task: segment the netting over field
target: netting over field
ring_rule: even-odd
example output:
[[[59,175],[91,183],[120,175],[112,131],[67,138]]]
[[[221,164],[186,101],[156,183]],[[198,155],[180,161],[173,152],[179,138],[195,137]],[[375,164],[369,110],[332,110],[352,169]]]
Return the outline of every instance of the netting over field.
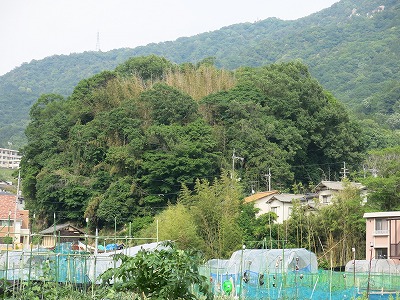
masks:
[[[214,295],[227,295],[223,285],[228,281],[232,288],[229,294],[233,296],[240,296],[244,300],[267,299],[271,300],[292,299],[340,300],[360,297],[368,293],[370,299],[389,299],[390,294],[396,300],[396,294],[400,289],[400,276],[397,262],[383,259],[367,261],[351,261],[347,264],[345,272],[335,272],[328,270],[318,270],[316,257],[313,253],[305,249],[247,249],[234,252],[230,259],[226,260],[216,259],[209,261],[200,268],[200,273],[210,279],[210,288]],[[120,263],[113,260],[112,255],[119,253],[133,256],[141,249],[149,250],[163,248],[159,243],[153,243],[116,250],[106,253],[95,254],[80,250],[72,250],[71,245],[67,243],[58,246],[52,251],[44,249],[32,249],[32,251],[10,251],[3,253],[0,257],[0,278],[10,281],[18,282],[27,281],[52,281],[82,285],[98,283],[99,275],[109,268],[119,267]]]
[[[115,268],[120,266],[121,262],[113,260],[113,255],[121,253],[132,257],[142,249],[150,250],[166,248],[159,243],[151,243],[137,246],[129,247],[119,250],[114,250],[109,252],[94,254],[86,251],[78,250],[73,250],[72,243],[61,243],[56,246],[54,250],[44,249],[33,249],[30,251],[7,251],[0,256],[0,277],[10,281],[53,281],[62,283],[85,284],[99,282],[99,276],[105,271],[110,268]]]
[[[222,295],[227,294],[225,287],[227,282],[231,288],[228,294],[236,296],[242,295],[242,299],[324,299],[336,300],[353,299],[369,294],[369,299],[389,299],[391,295],[395,300],[396,294],[400,289],[400,275],[393,266],[386,269],[394,271],[390,273],[383,273],[381,268],[377,267],[387,262],[375,262],[376,267],[371,270],[360,268],[355,273],[353,268],[343,272],[335,272],[328,270],[318,270],[316,258],[314,254],[305,249],[247,249],[237,251],[227,260],[214,259],[207,262],[201,269],[202,274],[210,278],[211,287],[214,295]],[[365,265],[359,261],[356,266]]]

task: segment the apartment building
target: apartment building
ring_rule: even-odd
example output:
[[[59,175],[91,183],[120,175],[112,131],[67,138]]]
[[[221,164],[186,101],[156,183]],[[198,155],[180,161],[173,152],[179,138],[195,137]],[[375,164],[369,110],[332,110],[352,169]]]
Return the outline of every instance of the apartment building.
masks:
[[[364,217],[366,220],[366,259],[400,259],[400,211],[390,211],[386,212],[375,212],[365,213]]]
[[[10,149],[0,148],[0,168],[18,169],[21,160],[21,156],[19,155],[19,151]]]

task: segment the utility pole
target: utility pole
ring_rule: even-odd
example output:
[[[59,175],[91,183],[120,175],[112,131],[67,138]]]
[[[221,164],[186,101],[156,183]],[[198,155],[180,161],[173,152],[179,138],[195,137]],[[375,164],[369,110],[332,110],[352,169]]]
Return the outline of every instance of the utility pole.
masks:
[[[264,178],[265,176],[267,181],[268,187],[268,191],[271,191],[271,172],[269,167],[268,172],[268,174],[264,174]]]
[[[235,178],[234,177],[235,164],[235,160],[241,160],[243,163],[244,159],[243,157],[236,156],[235,153],[235,149],[233,149],[232,162],[232,168],[231,179]]]
[[[363,165],[363,174],[365,179],[366,177],[366,171],[372,172],[371,173],[374,178],[376,178],[378,175],[378,169],[375,167],[370,168],[372,169],[367,169],[365,165]]]
[[[20,179],[20,171],[19,169],[18,176],[17,189],[15,203],[14,220],[14,234],[13,245],[14,245],[13,249],[15,249],[16,237],[16,233],[17,215],[18,205],[19,201]],[[21,223],[22,225],[22,222]],[[20,230],[19,231],[20,233]]]
[[[342,174],[342,179],[347,178],[348,171],[346,167],[346,163],[344,161],[343,164],[343,168],[340,169],[343,170],[339,173]]]

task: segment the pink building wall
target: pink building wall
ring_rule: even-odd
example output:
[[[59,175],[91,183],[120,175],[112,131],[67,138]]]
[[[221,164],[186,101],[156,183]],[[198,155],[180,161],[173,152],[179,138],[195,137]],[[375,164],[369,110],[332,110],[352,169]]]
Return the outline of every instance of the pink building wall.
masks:
[[[395,211],[391,212],[385,212],[365,213],[363,218],[366,218],[366,250],[365,257],[368,261],[369,259],[390,258],[400,258],[400,211]]]

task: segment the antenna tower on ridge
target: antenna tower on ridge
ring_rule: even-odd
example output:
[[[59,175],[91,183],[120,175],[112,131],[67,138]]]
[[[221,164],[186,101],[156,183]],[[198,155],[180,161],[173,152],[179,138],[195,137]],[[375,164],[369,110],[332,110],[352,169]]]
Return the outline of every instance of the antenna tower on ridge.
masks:
[[[100,49],[100,36],[98,31],[97,33],[97,38],[96,47],[96,51],[100,51],[98,52],[102,51]]]

